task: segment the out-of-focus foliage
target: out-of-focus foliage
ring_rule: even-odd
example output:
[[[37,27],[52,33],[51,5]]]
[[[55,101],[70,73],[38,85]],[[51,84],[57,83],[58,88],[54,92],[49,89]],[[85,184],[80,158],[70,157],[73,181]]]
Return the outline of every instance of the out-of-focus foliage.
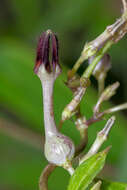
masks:
[[[121,190],[125,190],[127,188],[127,184],[115,182],[113,182],[102,180],[102,184],[101,188],[104,190],[116,190],[114,189]]]
[[[80,53],[85,42],[93,39],[104,30],[107,24],[112,24],[115,18],[119,16],[122,7],[119,0],[109,0],[105,1],[99,0],[95,0],[91,1],[87,0],[72,0],[68,1],[60,0],[24,0],[20,1],[14,0],[1,0],[0,3],[0,62],[0,101],[1,117],[3,117],[11,122],[16,122],[36,132],[43,133],[43,119],[42,106],[41,87],[40,82],[33,72],[35,56],[35,50],[38,37],[42,31],[50,28],[57,33],[60,40],[60,48],[61,60],[66,64],[62,64],[63,72],[57,81],[55,85],[54,102],[56,123],[58,124],[61,116],[61,112],[64,107],[71,99],[72,95],[69,89],[64,85],[68,66],[73,65]],[[4,135],[0,132],[0,189],[3,190],[26,190],[30,189],[33,190],[38,189],[38,179],[42,170],[47,162],[44,157],[42,152],[26,144],[21,143],[16,140]],[[127,123],[126,119],[121,115],[117,113],[117,119],[108,141],[104,146],[109,144],[113,146],[108,157],[108,166],[111,166],[111,171],[107,171],[107,178],[110,178],[110,174],[113,173],[114,179],[118,179],[125,182],[127,178],[126,153],[126,137],[127,131],[126,127]],[[112,83],[115,79],[119,79],[122,83],[122,88],[118,91],[117,102],[122,103],[126,98],[127,91],[126,86],[126,72],[127,68],[126,40],[123,40],[116,45],[112,47],[111,52],[113,64],[113,68],[106,83]],[[49,189],[62,190],[66,189],[69,177],[68,173],[61,168],[57,168],[49,180]],[[86,95],[83,100],[82,107],[82,112],[89,118],[92,113],[92,109],[97,99],[97,93],[91,86],[88,90]],[[62,131],[73,139],[76,145],[79,141],[79,136],[72,121],[66,121],[63,126]],[[90,127],[89,132],[89,147],[95,138],[97,132],[103,127],[105,122],[100,122]],[[104,106],[108,107],[112,105],[107,104]]]

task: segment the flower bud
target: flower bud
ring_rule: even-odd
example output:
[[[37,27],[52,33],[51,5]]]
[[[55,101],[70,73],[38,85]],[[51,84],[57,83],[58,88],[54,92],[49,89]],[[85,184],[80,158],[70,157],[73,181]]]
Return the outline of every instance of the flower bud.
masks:
[[[98,133],[96,138],[90,149],[86,155],[84,155],[80,161],[81,164],[83,162],[93,155],[96,154],[102,145],[107,139],[111,129],[115,121],[115,116],[112,116],[107,122],[103,129]]]
[[[99,98],[94,108],[94,110],[93,110],[95,115],[96,115],[100,112],[100,108],[102,104],[104,101],[108,101],[116,92],[116,91],[120,84],[118,83],[120,82],[117,82],[113,83],[114,84],[108,86],[102,93]]]
[[[108,86],[103,92],[99,98],[100,101],[103,102],[109,100],[116,92],[116,91],[118,88],[120,84],[119,82],[117,82],[113,83],[113,84]]]
[[[60,66],[58,62],[58,43],[57,36],[50,30],[45,31],[47,32],[43,32],[39,40],[37,50],[36,63],[34,69],[35,74],[36,74],[43,80],[47,80],[47,78],[52,77],[56,78],[60,73],[61,71]],[[51,48],[51,52],[50,54],[50,50]],[[51,61],[50,59],[51,56]]]

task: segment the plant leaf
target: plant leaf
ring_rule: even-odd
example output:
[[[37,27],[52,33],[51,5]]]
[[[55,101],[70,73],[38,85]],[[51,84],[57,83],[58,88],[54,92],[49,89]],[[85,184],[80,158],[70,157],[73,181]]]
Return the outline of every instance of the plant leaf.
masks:
[[[91,157],[87,160],[82,163],[75,171],[75,172],[71,178],[69,183],[68,190],[85,190],[92,181],[101,170],[103,167],[105,163],[106,155],[107,157],[107,152],[108,152],[106,148],[104,151],[98,153]]]
[[[99,180],[98,182],[94,184],[90,190],[100,190],[102,182]]]
[[[100,180],[102,181],[102,185],[101,186],[102,190],[126,190],[127,188],[127,184],[124,183],[114,182],[109,181],[105,180]]]

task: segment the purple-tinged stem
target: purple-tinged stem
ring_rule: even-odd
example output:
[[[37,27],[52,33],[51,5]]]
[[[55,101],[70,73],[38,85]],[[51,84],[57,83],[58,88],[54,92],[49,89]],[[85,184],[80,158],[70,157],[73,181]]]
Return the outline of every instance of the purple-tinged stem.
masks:
[[[46,81],[42,81],[43,89],[43,97],[44,113],[44,121],[45,131],[46,137],[50,135],[56,134],[58,132],[56,128],[56,125],[54,119],[53,104],[53,92],[54,80],[44,80]]]

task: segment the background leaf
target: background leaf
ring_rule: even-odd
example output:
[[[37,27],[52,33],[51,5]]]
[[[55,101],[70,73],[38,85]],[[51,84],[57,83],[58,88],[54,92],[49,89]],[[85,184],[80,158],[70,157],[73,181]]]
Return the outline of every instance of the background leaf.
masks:
[[[104,190],[117,190],[115,189],[120,190],[126,190],[127,186],[127,184],[116,182],[112,182],[104,180],[101,180],[102,182],[101,188]]]

